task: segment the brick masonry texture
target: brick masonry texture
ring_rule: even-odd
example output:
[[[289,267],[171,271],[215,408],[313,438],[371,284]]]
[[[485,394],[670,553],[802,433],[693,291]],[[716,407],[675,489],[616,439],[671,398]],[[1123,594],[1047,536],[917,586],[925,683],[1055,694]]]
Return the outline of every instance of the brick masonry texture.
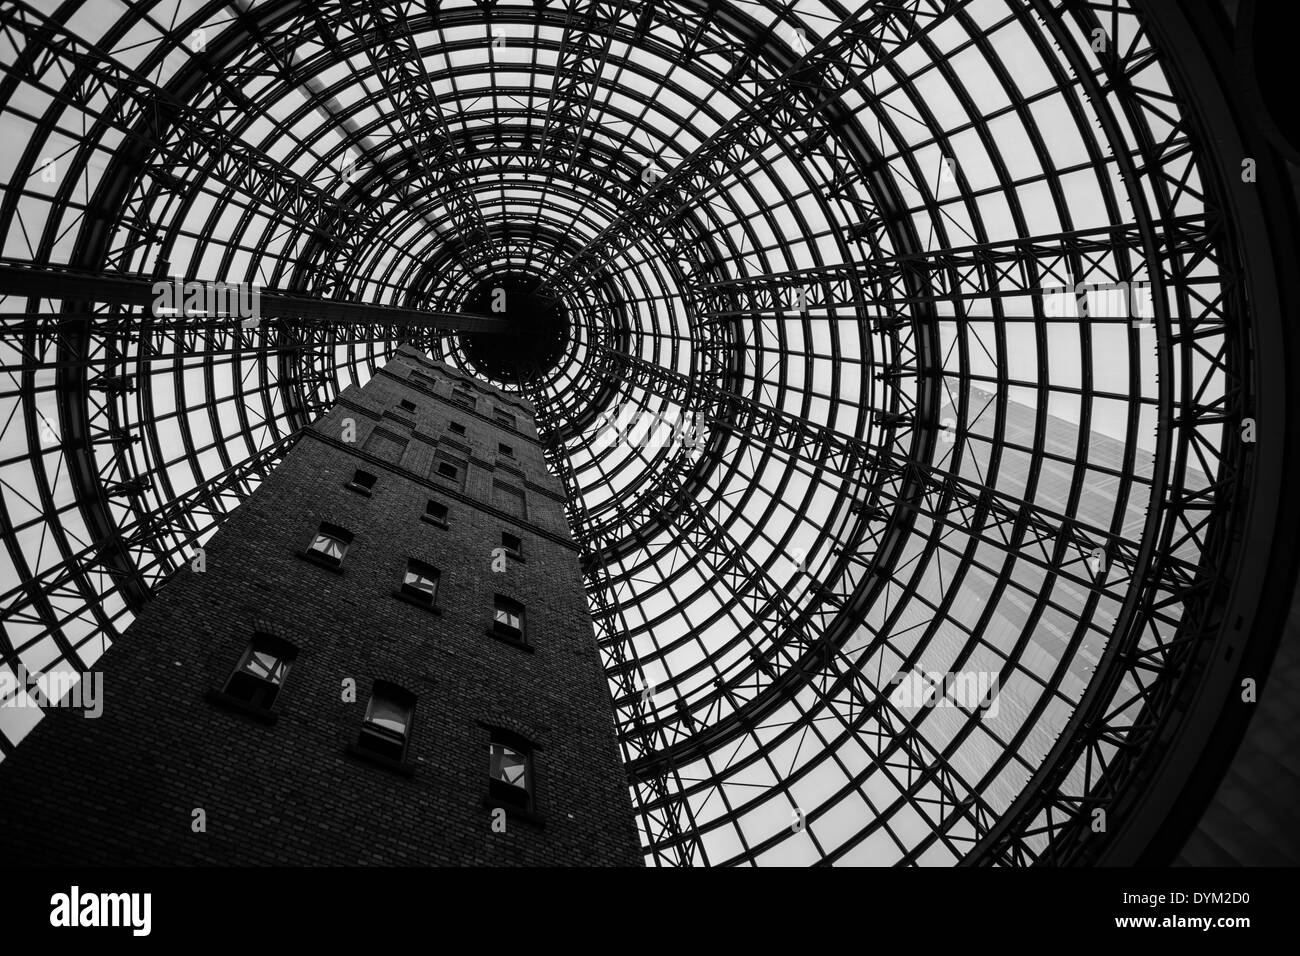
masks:
[[[104,674],[104,715],[89,720],[70,710],[52,709],[0,769],[0,858],[7,862],[122,864],[643,865],[626,778],[617,750],[610,702],[556,479],[546,470],[527,406],[476,383],[477,413],[451,402],[451,372],[405,348],[363,388],[352,388],[305,434],[274,472],[207,543],[205,572],[185,568],[173,576],[99,664]],[[222,689],[255,631],[274,633],[295,644],[299,651],[275,705],[278,719],[271,727],[206,699],[209,691]],[[535,819],[511,813],[504,833],[494,832],[488,798],[488,726],[505,726],[534,742]],[[351,756],[375,679],[396,683],[417,696],[406,759],[413,776]],[[396,598],[408,557],[439,567],[438,613]],[[301,556],[322,521],[339,525],[355,534],[340,571],[324,568]],[[527,650],[488,635],[496,593],[526,606]],[[526,488],[526,521],[491,507],[493,476]],[[362,449],[377,425],[408,440],[399,462],[380,462]],[[491,561],[504,529],[522,538],[524,559],[496,574]],[[460,485],[428,475],[440,450],[470,462]],[[358,467],[378,476],[370,497],[346,487]],[[430,498],[449,506],[448,528],[422,520]],[[518,416],[517,432],[494,422],[494,404]],[[420,386],[407,377],[418,366],[436,381]],[[191,830],[194,810],[206,813],[206,833]],[[355,421],[355,443],[342,441],[347,418]],[[348,679],[356,682],[356,703],[342,700]],[[513,446],[514,462],[497,455],[501,441]],[[467,426],[463,438],[447,432],[450,420]],[[409,414],[397,406],[403,398],[417,405]]]

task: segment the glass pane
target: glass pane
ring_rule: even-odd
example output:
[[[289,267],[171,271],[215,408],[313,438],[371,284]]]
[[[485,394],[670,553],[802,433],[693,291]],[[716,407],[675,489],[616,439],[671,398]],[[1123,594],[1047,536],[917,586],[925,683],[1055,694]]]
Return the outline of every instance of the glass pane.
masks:
[[[528,785],[526,756],[502,744],[492,743],[490,751],[490,775],[492,779],[525,789]]]
[[[415,571],[408,570],[405,574],[404,581],[405,586],[418,590],[432,596],[434,593],[436,585],[436,579],[431,577],[427,577]]]
[[[266,651],[255,650],[250,655],[243,668],[244,671],[272,683],[279,684],[284,676],[286,663],[274,654]]]
[[[389,698],[374,695],[371,699],[368,720],[372,723],[397,733],[405,734],[410,710],[405,706]]]
[[[311,546],[312,549],[340,561],[344,553],[344,546],[341,541],[325,533],[318,533]]]

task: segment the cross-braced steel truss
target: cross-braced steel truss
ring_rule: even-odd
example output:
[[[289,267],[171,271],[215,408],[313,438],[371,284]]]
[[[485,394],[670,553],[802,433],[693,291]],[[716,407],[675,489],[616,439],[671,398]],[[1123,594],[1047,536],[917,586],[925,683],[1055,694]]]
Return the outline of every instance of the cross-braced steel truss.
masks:
[[[531,398],[578,543],[648,861],[662,865],[741,863],[1082,863],[1103,857],[1213,668],[1206,661],[1252,600],[1240,577],[1243,548],[1268,548],[1266,485],[1278,476],[1256,449],[1283,426],[1261,395],[1260,281],[1238,224],[1263,207],[1237,187],[1223,138],[1152,4],[1058,0],[713,3],[702,0],[261,0],[142,0],[109,18],[94,3],[0,5],[0,107],[2,111],[0,527],[7,549],[0,599],[0,667],[89,669],[191,549],[200,546],[315,416],[405,342]],[[472,340],[501,326],[472,307],[484,287],[524,285],[567,323],[559,353],[513,376],[484,363]],[[167,276],[263,289],[261,320],[158,311],[152,283]],[[987,677],[996,695],[918,703],[897,693],[915,673]],[[0,722],[0,758],[31,726]]]

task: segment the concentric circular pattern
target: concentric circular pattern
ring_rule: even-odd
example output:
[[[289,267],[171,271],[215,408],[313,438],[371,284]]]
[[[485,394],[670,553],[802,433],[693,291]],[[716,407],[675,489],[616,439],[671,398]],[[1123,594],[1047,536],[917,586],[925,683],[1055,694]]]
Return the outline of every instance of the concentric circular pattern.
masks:
[[[1246,322],[1216,177],[1143,20],[1123,2],[900,0],[854,7],[815,2],[213,2],[158,0],[107,12],[96,2],[3,14],[4,230],[6,255],[85,271],[192,275],[357,301],[491,314],[497,289],[518,332],[500,341],[433,330],[412,334],[432,355],[534,399],[551,463],[566,485],[648,858],[657,863],[1012,863],[1085,857],[1076,836],[1090,795],[1138,780],[1146,744],[1116,726],[1158,725],[1183,653],[1203,634],[1205,607],[1181,596],[1231,577],[1233,556],[1220,529],[1245,505],[1237,422],[1250,391]],[[398,342],[375,328],[178,329],[142,314],[11,296],[2,305],[18,331],[4,342],[5,661],[90,666],[148,595],[254,486],[300,428],[349,384],[365,382]],[[912,672],[960,673],[996,681],[995,707],[967,699],[921,708],[894,692]],[[670,423],[705,422],[695,448]],[[42,60],[40,40],[70,37],[62,52]],[[1053,296],[1081,284],[1112,296]],[[3,726],[6,753],[29,728]],[[1126,304],[1152,302],[1136,323]]]
[[[461,336],[461,345],[472,368],[482,377],[523,385],[555,368],[564,352],[569,334],[569,323],[564,305],[540,294],[537,290],[543,280],[539,277],[507,273],[486,279],[466,300],[460,311],[482,314],[492,313],[510,323],[505,333],[472,333]]]

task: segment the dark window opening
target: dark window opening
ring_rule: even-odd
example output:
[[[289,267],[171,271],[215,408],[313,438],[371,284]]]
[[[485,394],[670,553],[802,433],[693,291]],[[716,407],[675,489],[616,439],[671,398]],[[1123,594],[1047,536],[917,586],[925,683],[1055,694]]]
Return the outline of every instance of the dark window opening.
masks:
[[[291,663],[298,651],[287,642],[269,635],[258,634],[250,641],[238,666],[229,678],[224,689],[226,695],[248,706],[269,711],[274,704],[282,687]]]
[[[367,493],[372,492],[377,479],[375,475],[359,469],[356,470],[348,487],[354,490]]]
[[[353,539],[352,534],[345,529],[323,522],[308,548],[308,554],[322,563],[335,567],[340,566]]]
[[[518,641],[524,641],[524,607],[518,602],[500,595],[496,595],[494,604],[493,629],[496,634]]]
[[[508,532],[503,531],[501,535],[501,544],[507,551],[516,556],[522,555],[522,540],[517,536]]]
[[[416,412],[416,405],[408,400],[404,399],[399,402],[399,406],[403,411],[410,412]]]
[[[376,680],[357,743],[359,749],[399,762],[405,758],[415,703],[414,695],[400,687]]]
[[[457,422],[451,422],[449,425],[449,430],[454,433],[460,435],[465,435],[466,431],[466,427],[462,424]]]
[[[499,453],[508,457],[514,457],[514,452],[512,447],[503,443],[499,443]]]
[[[439,502],[430,500],[427,504],[425,515],[432,521],[443,524],[447,523],[449,512],[448,506]]]
[[[431,607],[435,604],[440,573],[437,569],[421,561],[410,559],[404,575],[401,590],[402,594],[423,604]]]
[[[463,458],[456,457],[444,451],[439,451],[434,458],[431,469],[431,475],[438,478],[452,482],[458,487],[462,486],[467,474],[468,464]]]

